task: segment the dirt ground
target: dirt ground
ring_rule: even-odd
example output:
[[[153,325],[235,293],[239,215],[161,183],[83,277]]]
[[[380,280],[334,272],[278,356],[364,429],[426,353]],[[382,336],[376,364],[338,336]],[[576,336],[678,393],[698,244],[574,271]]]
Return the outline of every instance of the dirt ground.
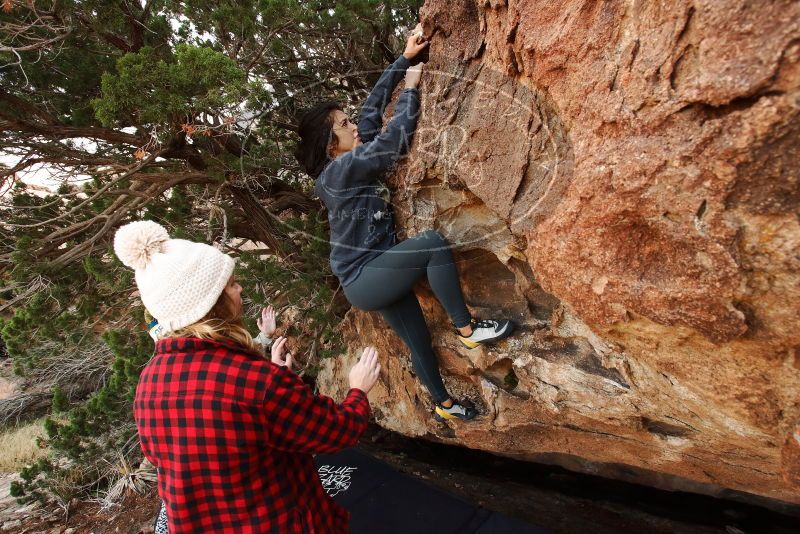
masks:
[[[40,510],[6,515],[0,528],[4,532],[12,532],[16,534],[120,534],[149,534],[153,532],[153,523],[161,503],[155,490],[145,495],[129,494],[121,503],[105,510],[96,502],[88,502],[76,503],[71,509],[68,517],[63,510],[49,510],[45,513]],[[14,515],[24,516],[19,518]]]

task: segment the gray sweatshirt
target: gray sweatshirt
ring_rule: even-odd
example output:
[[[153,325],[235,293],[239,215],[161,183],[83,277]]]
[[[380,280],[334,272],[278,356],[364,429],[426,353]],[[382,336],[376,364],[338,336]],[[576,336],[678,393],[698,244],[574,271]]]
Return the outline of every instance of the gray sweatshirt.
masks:
[[[400,95],[392,118],[385,131],[381,132],[383,112],[397,83],[402,79],[410,63],[402,55],[384,71],[362,107],[358,122],[358,131],[362,144],[328,163],[316,180],[315,191],[328,209],[331,249],[330,260],[332,271],[346,287],[358,277],[364,265],[397,243],[393,218],[389,204],[389,191],[381,180],[398,158],[408,150],[416,125],[419,108],[419,95],[417,89],[405,89]]]

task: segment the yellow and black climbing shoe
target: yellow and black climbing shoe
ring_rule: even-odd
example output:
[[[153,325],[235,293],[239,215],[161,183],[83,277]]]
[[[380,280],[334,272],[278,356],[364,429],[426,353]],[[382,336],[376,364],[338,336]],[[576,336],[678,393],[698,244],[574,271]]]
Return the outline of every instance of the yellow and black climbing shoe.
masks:
[[[509,336],[514,331],[514,323],[509,320],[477,320],[473,319],[471,323],[473,332],[470,336],[463,336],[459,334],[458,338],[464,346],[471,349],[483,344],[492,343]]]
[[[435,419],[440,422],[454,419],[469,420],[473,419],[478,413],[473,407],[463,405],[454,401],[451,407],[445,407],[440,405],[436,405],[435,410]]]

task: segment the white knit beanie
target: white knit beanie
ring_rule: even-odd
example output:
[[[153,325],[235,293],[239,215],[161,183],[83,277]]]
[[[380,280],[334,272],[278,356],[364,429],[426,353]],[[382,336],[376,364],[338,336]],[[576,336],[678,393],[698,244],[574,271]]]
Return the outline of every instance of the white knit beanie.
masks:
[[[233,272],[235,262],[232,258],[209,245],[180,239],[170,239],[166,229],[157,223],[144,220],[130,223],[119,228],[114,238],[114,250],[123,264],[135,270],[135,279],[143,303],[152,316],[168,331],[173,331],[197,322],[209,312],[220,296]]]

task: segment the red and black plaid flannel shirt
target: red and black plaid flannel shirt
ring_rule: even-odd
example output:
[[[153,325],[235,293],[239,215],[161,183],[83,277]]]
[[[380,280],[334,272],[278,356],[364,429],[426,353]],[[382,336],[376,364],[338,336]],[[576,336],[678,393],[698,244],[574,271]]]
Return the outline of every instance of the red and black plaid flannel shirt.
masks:
[[[158,469],[159,493],[167,505],[170,533],[205,532],[338,533],[347,531],[349,514],[325,494],[313,463],[312,454],[332,452],[355,444],[369,421],[369,405],[365,393],[353,388],[340,406],[328,397],[318,396],[294,373],[236,345],[192,338],[176,338],[157,341],[155,356],[142,371],[136,393],[134,412],[144,454]]]

